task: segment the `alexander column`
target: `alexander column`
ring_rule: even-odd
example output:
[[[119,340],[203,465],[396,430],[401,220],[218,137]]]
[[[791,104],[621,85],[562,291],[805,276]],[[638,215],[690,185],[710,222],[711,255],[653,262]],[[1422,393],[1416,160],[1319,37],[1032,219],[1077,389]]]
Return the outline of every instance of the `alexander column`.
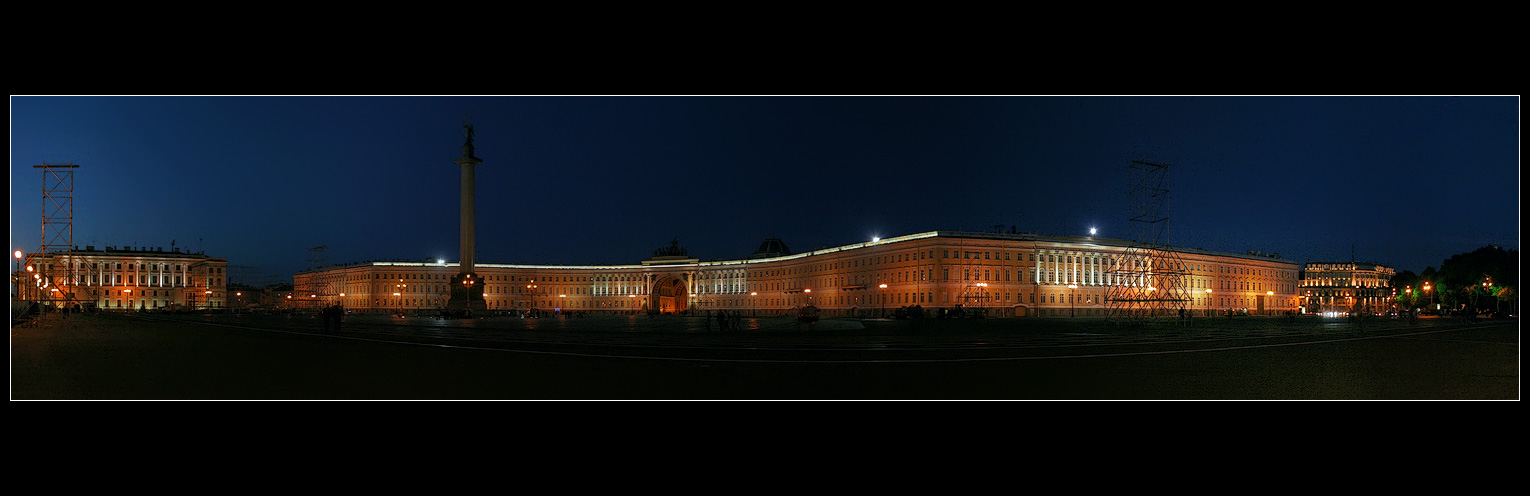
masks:
[[[460,210],[460,265],[459,274],[453,277],[451,294],[448,304],[448,311],[455,315],[470,316],[473,311],[483,311],[487,309],[483,294],[483,286],[474,268],[475,252],[474,248],[475,236],[475,211],[474,167],[482,161],[474,156],[474,131],[471,123],[464,126],[466,133],[466,141],[462,148],[464,154],[454,162],[462,166]]]

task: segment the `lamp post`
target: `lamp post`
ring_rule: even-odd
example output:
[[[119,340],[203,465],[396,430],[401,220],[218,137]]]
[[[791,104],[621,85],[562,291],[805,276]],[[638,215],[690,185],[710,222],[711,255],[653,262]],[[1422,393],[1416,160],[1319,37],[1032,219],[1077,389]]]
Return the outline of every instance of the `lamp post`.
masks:
[[[560,302],[558,311],[560,316],[562,315],[564,310],[566,307],[566,294],[559,294]]]
[[[879,285],[879,318],[885,317],[885,289],[887,288],[887,284],[883,283]]]
[[[750,316],[753,317],[754,315],[753,313],[754,299],[758,294],[757,292],[750,292],[749,306]]]
[[[1274,295],[1273,291],[1267,291],[1267,296],[1272,296]],[[1267,307],[1265,311],[1268,316],[1270,311],[1267,304]],[[1273,303],[1273,298],[1269,298],[1269,302]]]
[[[1211,308],[1212,304],[1211,300],[1213,291],[1211,288],[1207,288],[1205,291],[1207,294],[1206,308],[1209,309]],[[1206,316],[1210,316],[1209,312]]]
[[[975,284],[978,289],[979,311],[986,318],[986,307],[984,302],[986,298],[986,289],[989,285],[985,282],[980,282]]]
[[[1489,280],[1483,282],[1482,285],[1484,293],[1491,296],[1491,290],[1494,284]],[[1474,291],[1473,313],[1474,317],[1478,310],[1476,300],[1476,294]]]
[[[393,293],[398,299],[398,313],[399,317],[404,317],[404,288],[409,288],[409,285],[405,285],[404,280],[400,279],[398,281],[398,285],[393,285],[394,292]]]
[[[1495,305],[1495,313],[1500,312],[1502,299],[1495,296],[1494,299]],[[1488,277],[1486,284],[1489,296],[1494,296],[1491,292],[1494,285],[1491,280],[1491,277]]]
[[[1074,316],[1074,299],[1076,294],[1076,290],[1078,286],[1075,284],[1069,284],[1068,286],[1070,289],[1070,296],[1069,300],[1070,304],[1070,318]]]
[[[23,254],[21,250],[16,250],[13,254],[16,261],[12,277],[16,292],[14,296],[18,298],[21,296],[21,281],[22,283],[20,265]]]
[[[1430,282],[1426,281],[1424,284],[1423,289],[1428,295],[1429,293],[1431,307],[1434,305],[1434,299],[1432,291],[1431,292],[1432,287]]]
[[[34,267],[29,264],[25,266],[26,274],[34,278],[34,281],[25,281],[26,275],[21,275],[21,282],[27,282],[28,287],[24,299],[30,304],[36,295],[35,287],[40,280],[40,276],[34,273]],[[18,291],[22,291],[20,283],[18,281]]]

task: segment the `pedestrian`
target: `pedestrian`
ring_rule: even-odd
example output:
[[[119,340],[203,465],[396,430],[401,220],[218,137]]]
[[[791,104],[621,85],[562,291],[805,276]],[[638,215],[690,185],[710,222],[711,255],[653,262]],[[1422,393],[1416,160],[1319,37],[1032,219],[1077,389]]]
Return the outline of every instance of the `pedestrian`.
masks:
[[[706,331],[711,331],[711,324],[712,318],[710,310],[707,310],[704,319],[704,323]]]
[[[718,320],[718,324],[719,330],[724,331],[729,330],[728,325],[728,319],[726,311],[719,311],[717,316]]]

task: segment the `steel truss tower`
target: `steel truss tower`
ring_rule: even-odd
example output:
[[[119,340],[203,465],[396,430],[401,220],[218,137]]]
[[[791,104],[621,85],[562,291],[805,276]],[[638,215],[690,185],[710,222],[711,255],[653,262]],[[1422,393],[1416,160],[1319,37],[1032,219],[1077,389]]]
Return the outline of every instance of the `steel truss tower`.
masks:
[[[43,170],[42,194],[42,235],[39,248],[26,263],[36,268],[32,286],[37,301],[50,303],[55,306],[72,306],[78,302],[73,289],[78,282],[78,270],[73,255],[73,174],[78,165],[72,163],[62,164],[45,164],[33,166]],[[43,267],[37,258],[52,253],[62,255],[52,259]]]
[[[334,270],[319,270],[328,265],[328,258],[325,252],[327,245],[308,247],[309,254],[307,260],[309,270],[317,270],[317,276],[310,278],[308,284],[303,287],[295,288],[293,302],[294,304],[306,306],[326,306],[336,304],[344,304],[339,299],[342,292],[340,288],[340,279],[342,272]]]
[[[1160,316],[1177,316],[1187,307],[1190,297],[1188,271],[1177,252],[1171,249],[1168,243],[1168,171],[1169,165],[1134,159],[1131,164],[1131,220],[1135,228],[1135,237],[1122,256],[1113,259],[1107,270],[1110,282],[1107,300],[1111,317],[1130,319]]]

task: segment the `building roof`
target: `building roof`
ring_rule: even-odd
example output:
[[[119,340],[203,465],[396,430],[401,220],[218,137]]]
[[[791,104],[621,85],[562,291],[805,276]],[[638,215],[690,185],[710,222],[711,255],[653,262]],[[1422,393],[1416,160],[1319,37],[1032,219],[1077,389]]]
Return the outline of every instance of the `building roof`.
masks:
[[[683,253],[677,242],[671,242],[671,248],[656,250],[654,257],[636,264],[584,265],[544,265],[476,263],[475,266],[491,268],[603,270],[640,268],[657,265],[729,266],[788,260],[933,237],[952,239],[990,239],[1008,241],[1056,242],[1103,246],[1126,247],[1134,246],[1133,242],[1119,239],[1087,236],[1049,236],[1025,233],[1015,234],[950,231],[931,231],[926,232],[820,249],[802,253],[792,253],[783,241],[777,238],[767,238],[749,259],[703,261],[684,255],[673,255],[669,253]],[[1300,262],[1280,258],[1272,254],[1242,254],[1218,252],[1194,248],[1168,247],[1172,251],[1183,254],[1193,254],[1244,259],[1251,261],[1271,262],[1300,266]],[[305,270],[297,273],[318,272],[340,268],[360,266],[446,267],[458,267],[458,262],[375,261],[356,264],[343,264]]]
[[[791,249],[781,240],[775,237],[771,237],[764,240],[753,254],[750,255],[749,259],[769,258],[788,255],[792,254]]]

